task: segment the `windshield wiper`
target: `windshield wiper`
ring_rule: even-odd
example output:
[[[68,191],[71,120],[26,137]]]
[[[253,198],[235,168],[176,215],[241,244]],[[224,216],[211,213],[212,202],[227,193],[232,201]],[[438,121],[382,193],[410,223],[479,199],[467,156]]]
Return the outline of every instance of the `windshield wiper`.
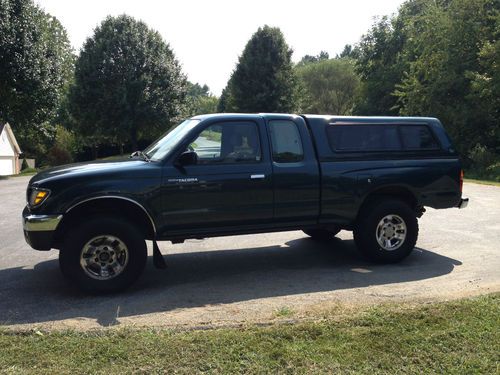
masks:
[[[138,150],[138,151],[133,152],[130,156],[130,158],[139,157],[143,159],[145,161],[149,162],[151,161],[147,155],[143,152]]]

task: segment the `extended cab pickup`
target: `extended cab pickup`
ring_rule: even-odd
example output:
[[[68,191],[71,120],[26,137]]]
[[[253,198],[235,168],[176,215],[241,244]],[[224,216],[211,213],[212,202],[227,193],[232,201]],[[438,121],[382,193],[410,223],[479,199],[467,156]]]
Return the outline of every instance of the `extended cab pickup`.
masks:
[[[165,266],[156,241],[181,242],[185,239],[279,231],[302,230],[312,238],[325,240],[334,236],[341,230],[352,230],[357,247],[364,256],[379,262],[396,262],[409,255],[417,242],[418,220],[428,206],[438,209],[466,206],[468,200],[462,198],[463,175],[458,157],[441,123],[436,118],[385,117],[351,117],[275,114],[214,114],[194,117],[183,122],[142,152],[136,152],[125,160],[67,165],[43,171],[32,178],[27,189],[27,205],[23,212],[24,235],[28,243],[36,250],[60,249],[60,265],[64,275],[82,289],[95,292],[109,292],[123,289],[135,281],[143,271],[147,257],[146,239],[153,241],[154,264],[159,267]]]

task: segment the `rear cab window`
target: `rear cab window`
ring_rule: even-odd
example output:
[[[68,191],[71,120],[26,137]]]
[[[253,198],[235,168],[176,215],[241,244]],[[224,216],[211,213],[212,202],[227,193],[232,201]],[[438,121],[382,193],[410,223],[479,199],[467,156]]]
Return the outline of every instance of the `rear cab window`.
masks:
[[[274,120],[269,122],[269,128],[271,139],[273,161],[279,163],[288,163],[299,162],[304,159],[304,155],[302,142],[297,124],[295,122],[288,120]]]

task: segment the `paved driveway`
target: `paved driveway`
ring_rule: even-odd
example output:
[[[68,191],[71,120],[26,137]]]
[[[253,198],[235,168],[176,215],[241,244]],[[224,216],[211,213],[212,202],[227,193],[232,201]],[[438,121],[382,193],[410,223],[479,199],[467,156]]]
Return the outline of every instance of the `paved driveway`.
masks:
[[[118,295],[97,297],[84,295],[66,285],[58,269],[57,251],[39,252],[30,249],[23,239],[20,215],[25,202],[25,188],[29,178],[20,177],[0,181],[0,322],[8,326],[42,326],[46,328],[89,328],[119,324],[167,326],[196,326],[268,321],[275,319],[279,311],[287,311],[290,318],[299,318],[316,311],[360,303],[377,303],[391,301],[406,301],[419,303],[427,300],[446,299],[500,290],[500,188],[465,183],[465,194],[472,199],[467,209],[429,210],[420,221],[421,228],[418,247],[410,257],[397,265],[371,265],[356,254],[351,232],[341,232],[338,239],[326,244],[317,243],[298,232],[241,236],[188,241],[183,245],[159,244],[169,265],[166,270],[155,270],[150,257],[145,274],[130,290]]]

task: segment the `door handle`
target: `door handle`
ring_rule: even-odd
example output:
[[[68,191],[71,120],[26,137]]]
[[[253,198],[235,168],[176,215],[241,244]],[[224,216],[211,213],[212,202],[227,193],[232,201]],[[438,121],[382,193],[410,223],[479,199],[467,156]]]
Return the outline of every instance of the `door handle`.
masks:
[[[263,174],[253,174],[249,177],[253,180],[256,179],[264,179],[265,177],[265,175]]]

